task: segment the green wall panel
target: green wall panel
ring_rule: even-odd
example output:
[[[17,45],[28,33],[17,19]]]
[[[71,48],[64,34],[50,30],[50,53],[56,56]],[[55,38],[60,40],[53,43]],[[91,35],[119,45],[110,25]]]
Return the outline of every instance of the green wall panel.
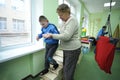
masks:
[[[49,19],[49,22],[54,23],[57,27],[58,23],[58,16],[56,12],[56,10],[58,6],[58,0],[44,0],[44,8],[43,12],[45,16]]]
[[[0,80],[19,80],[27,75],[29,75],[31,71],[30,68],[30,63],[31,65],[30,59],[30,55],[29,55],[27,56],[26,56],[12,60],[5,62],[0,64]]]
[[[0,80],[20,80],[27,76],[31,74],[34,76],[37,74],[43,69],[44,65],[44,50],[40,50],[42,51],[39,51],[35,53],[30,54],[25,56],[14,59],[3,63],[0,63]]]
[[[32,70],[33,74],[32,72],[33,76],[37,75],[35,74],[38,73],[43,69],[44,69],[44,65],[45,57],[44,59],[45,53],[45,51],[43,49],[42,51],[34,53],[33,55],[32,53],[33,57],[32,55],[33,58],[32,63],[33,61],[32,66],[33,64],[32,68],[33,67],[32,69],[33,71]]]

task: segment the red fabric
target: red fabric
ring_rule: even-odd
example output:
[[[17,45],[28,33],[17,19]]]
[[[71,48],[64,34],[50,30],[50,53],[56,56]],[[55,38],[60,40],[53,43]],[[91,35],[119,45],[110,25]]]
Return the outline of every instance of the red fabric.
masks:
[[[97,42],[96,49],[95,59],[101,69],[105,71],[107,73],[111,74],[111,68],[114,56],[115,49],[115,45],[111,43],[110,42],[110,38],[109,37],[101,36]]]
[[[89,40],[81,40],[82,44],[83,43],[89,44]]]

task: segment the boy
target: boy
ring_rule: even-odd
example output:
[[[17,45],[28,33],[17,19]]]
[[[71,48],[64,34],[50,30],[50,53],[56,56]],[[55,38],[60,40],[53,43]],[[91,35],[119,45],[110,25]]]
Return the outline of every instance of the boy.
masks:
[[[50,66],[50,64],[52,64],[54,69],[57,69],[58,65],[59,66],[57,62],[53,59],[53,56],[55,52],[58,47],[58,40],[56,39],[48,38],[44,38],[44,42],[46,43],[46,47],[44,48],[46,48],[45,59],[45,69],[40,72],[40,76],[44,75],[44,74],[48,73],[49,70],[48,70]],[[48,19],[44,16],[40,16],[39,19],[39,21],[42,27],[41,32],[42,30],[42,33],[38,35],[36,39],[37,39],[37,41],[41,38],[42,38],[44,34],[49,33],[55,34],[59,34],[59,32],[54,24],[49,23]]]
[[[97,35],[97,37],[95,41],[95,46],[97,44],[97,40],[98,40],[100,36],[103,36],[109,33],[107,32],[105,32],[107,27],[108,26],[103,26],[102,29],[101,28]],[[95,47],[94,53],[96,53],[96,49]]]
[[[97,39],[98,40],[100,36],[103,36],[109,33],[107,32],[105,32],[107,27],[108,26],[103,26],[101,30],[98,32]]]

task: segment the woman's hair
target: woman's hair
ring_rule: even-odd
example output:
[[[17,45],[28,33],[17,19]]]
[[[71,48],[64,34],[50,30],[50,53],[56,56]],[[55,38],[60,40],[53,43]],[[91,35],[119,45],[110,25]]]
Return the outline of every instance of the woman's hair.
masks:
[[[42,14],[39,18],[39,20],[40,22],[45,20],[49,20],[44,16]]]
[[[62,4],[58,6],[57,11],[57,12],[68,13],[70,14],[71,12],[70,11],[70,7],[66,4]]]

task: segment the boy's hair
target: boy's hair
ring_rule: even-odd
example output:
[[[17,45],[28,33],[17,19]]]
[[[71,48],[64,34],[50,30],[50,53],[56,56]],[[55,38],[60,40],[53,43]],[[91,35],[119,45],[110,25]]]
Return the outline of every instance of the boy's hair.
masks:
[[[108,27],[106,26],[101,27],[105,29]]]
[[[46,20],[48,21],[48,20],[45,16],[41,15],[39,18],[39,22]]]

